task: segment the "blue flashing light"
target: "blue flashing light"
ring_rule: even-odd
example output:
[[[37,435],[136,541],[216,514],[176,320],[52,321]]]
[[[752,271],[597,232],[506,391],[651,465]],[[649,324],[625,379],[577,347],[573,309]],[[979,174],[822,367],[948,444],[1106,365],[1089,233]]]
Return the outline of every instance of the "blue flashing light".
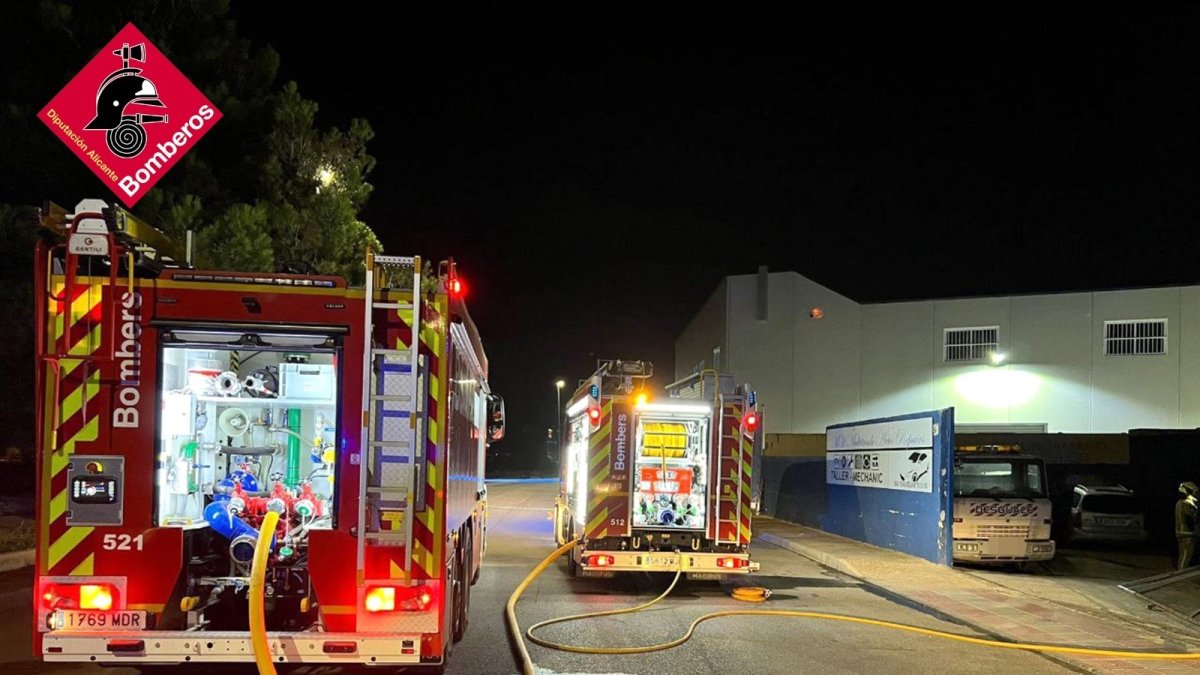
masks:
[[[598,399],[600,395],[600,389],[598,384],[592,384],[589,389],[589,393],[592,398]]]

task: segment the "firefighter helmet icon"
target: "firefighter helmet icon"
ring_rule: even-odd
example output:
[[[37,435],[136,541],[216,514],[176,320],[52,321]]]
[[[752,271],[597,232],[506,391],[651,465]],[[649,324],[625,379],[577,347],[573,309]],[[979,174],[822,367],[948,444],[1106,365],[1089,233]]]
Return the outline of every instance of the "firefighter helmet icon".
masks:
[[[106,139],[107,147],[120,158],[134,158],[145,148],[147,138],[143,124],[167,121],[167,116],[141,113],[126,114],[126,109],[131,103],[144,106],[165,107],[159,98],[158,90],[150,80],[141,76],[142,69],[129,66],[131,61],[145,63],[145,44],[130,45],[126,43],[112,53],[122,59],[122,67],[109,75],[101,84],[97,94],[95,118],[83,128],[90,130],[107,130]]]

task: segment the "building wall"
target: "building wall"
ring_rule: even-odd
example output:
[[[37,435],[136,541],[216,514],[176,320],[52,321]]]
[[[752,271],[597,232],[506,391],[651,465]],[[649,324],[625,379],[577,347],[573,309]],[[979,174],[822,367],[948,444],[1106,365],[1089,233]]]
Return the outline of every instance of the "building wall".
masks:
[[[716,288],[676,341],[675,348],[675,381],[693,373],[696,365],[702,363],[707,367],[712,367],[713,349],[719,347],[725,352],[727,345],[726,329],[727,325],[727,295],[728,281],[723,278]]]
[[[1193,311],[1187,316],[1194,327],[1191,332],[1181,323],[1181,288],[946,300],[863,306],[864,324],[863,384],[866,416],[902,414],[907,411],[954,406],[958,423],[1046,423],[1050,432],[1079,433],[1114,433],[1138,427],[1180,427],[1183,392],[1200,402],[1200,381],[1181,390],[1181,356],[1189,353],[1180,335],[1193,334],[1190,368],[1200,375],[1200,312]],[[1167,355],[1109,356],[1104,355],[1104,324],[1105,320],[1168,319]],[[998,349],[1007,356],[1005,365],[998,367],[985,363],[947,363],[943,356],[945,328],[998,326]],[[924,365],[911,353],[921,347],[931,350]],[[927,384],[932,392],[927,406],[920,394]]]
[[[1005,375],[1014,381],[1012,396],[1016,399],[1008,409],[1008,422],[1046,422],[1052,431],[1086,431],[1091,429],[1091,370],[1095,356],[1090,342],[1093,331],[1091,293],[1013,297],[1010,329],[1000,331],[1009,335],[1006,347],[1011,352],[1012,364],[1006,369],[1018,373]],[[1036,379],[1026,378],[1020,373],[1027,373]]]
[[[861,336],[861,388],[862,408],[858,416],[850,419],[865,419],[892,416],[897,410],[920,411],[934,409],[934,386],[929,374],[935,363],[934,318],[934,302],[910,302],[863,307]],[[896,339],[901,334],[905,339]]]
[[[1200,426],[1200,287],[1168,288],[861,305],[790,271],[769,274],[767,319],[756,319],[757,279],[754,274],[727,279],[727,337],[723,368],[758,389],[767,433],[820,433],[828,424],[954,406],[958,423],[992,424],[1045,423],[1051,433],[1114,433],[1136,428],[1194,428]],[[1104,355],[1104,321],[1109,320],[1168,319],[1168,346],[1166,355],[1110,356]],[[998,325],[999,350],[1007,354],[1006,364],[998,367],[985,363],[946,363],[943,357],[944,329]],[[810,317],[812,307],[822,308],[821,320]],[[677,356],[677,363],[694,363],[697,358]]]
[[[1180,306],[1180,288],[1165,288],[1095,293],[1093,297],[1094,326],[1091,350],[1095,354],[1092,383],[1092,426],[1098,430],[1126,430],[1130,428],[1168,428],[1180,426],[1180,344],[1179,340]],[[1125,319],[1153,319],[1168,318],[1168,349],[1165,355],[1131,357],[1103,356],[1104,320]],[[1200,342],[1200,334],[1190,337],[1193,351]],[[1191,382],[1191,387],[1200,386],[1200,382]]]
[[[791,431],[796,426],[793,419],[793,396],[802,390],[794,366],[796,273],[770,273],[766,285],[766,318],[758,319],[758,275],[741,275],[728,277],[728,326],[729,348],[722,356],[722,370],[734,374],[738,383],[749,383],[756,391],[763,408],[763,425],[766,433]]]
[[[861,401],[860,372],[862,308],[859,304],[798,274],[791,273],[794,285],[794,336],[792,350],[792,370],[795,383],[804,383],[793,387],[791,416],[793,427],[817,430],[848,420],[843,415],[848,410],[859,412]],[[813,308],[819,308],[823,314],[819,320],[812,317]]]
[[[1185,287],[1180,289],[1180,320],[1177,327],[1171,327],[1180,344],[1179,350],[1180,414],[1179,427],[1192,429],[1200,427],[1200,287]]]
[[[793,272],[767,274],[764,288],[758,275],[740,275],[727,278],[728,345],[722,353],[722,369],[735,375],[739,383],[749,383],[757,392],[764,409],[764,427],[767,433],[786,433],[798,428],[812,428],[822,432],[826,425],[839,421],[842,410],[859,408],[858,373],[861,308],[857,303]],[[689,373],[697,360],[677,353],[677,363],[689,364],[683,374]],[[760,319],[759,288],[766,292],[766,315]],[[823,317],[815,320],[810,313],[816,307],[822,311]]]

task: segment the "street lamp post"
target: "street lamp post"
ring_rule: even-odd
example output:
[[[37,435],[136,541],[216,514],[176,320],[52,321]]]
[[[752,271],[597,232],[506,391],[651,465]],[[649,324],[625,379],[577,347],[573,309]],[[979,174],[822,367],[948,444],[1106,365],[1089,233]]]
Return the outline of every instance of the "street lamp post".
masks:
[[[561,399],[561,393],[566,384],[564,380],[559,379],[555,382],[556,390],[556,396],[557,432],[559,435],[559,441],[561,445],[561,418],[562,414]]]
[[[547,448],[547,459],[552,462],[560,461],[561,455],[562,447],[561,438],[562,415],[561,400],[561,394],[562,390],[565,386],[565,381],[560,379],[555,382],[557,407],[556,411],[557,425],[556,430],[550,430],[554,439],[552,445],[558,445],[554,450]]]

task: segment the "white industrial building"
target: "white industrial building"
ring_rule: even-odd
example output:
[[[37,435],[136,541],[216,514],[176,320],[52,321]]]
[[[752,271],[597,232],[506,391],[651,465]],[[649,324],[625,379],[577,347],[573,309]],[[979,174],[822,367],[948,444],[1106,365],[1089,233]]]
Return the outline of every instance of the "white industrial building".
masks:
[[[1200,286],[862,304],[795,273],[760,270],[757,274],[731,276],[724,279],[675,343],[675,367],[677,379],[714,363],[714,348],[719,348],[720,369],[754,386],[764,407],[767,433],[822,433],[829,424],[954,406],[959,429],[1079,433],[1121,433],[1133,428],[1200,428]]]

